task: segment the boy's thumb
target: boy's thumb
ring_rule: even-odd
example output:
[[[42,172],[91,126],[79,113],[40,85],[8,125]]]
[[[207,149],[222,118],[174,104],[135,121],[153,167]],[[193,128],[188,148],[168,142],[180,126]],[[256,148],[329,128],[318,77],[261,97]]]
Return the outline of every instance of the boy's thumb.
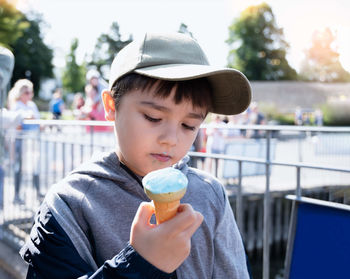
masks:
[[[153,215],[155,210],[152,202],[142,202],[139,206],[139,207],[135,216],[134,221],[135,222],[139,224],[146,225],[148,225],[152,216]]]

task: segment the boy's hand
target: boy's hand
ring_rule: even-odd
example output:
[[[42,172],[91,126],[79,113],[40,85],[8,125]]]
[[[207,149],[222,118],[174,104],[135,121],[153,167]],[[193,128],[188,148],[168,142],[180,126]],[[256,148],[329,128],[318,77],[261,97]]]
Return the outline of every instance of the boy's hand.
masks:
[[[164,272],[170,273],[177,269],[189,255],[191,247],[191,237],[203,221],[203,217],[201,213],[194,211],[191,205],[187,204],[180,204],[177,215],[172,219],[158,225],[151,224],[150,220],[154,212],[154,206],[149,202],[142,202],[139,208],[132,223],[130,237],[130,243],[139,254],[149,262]]]

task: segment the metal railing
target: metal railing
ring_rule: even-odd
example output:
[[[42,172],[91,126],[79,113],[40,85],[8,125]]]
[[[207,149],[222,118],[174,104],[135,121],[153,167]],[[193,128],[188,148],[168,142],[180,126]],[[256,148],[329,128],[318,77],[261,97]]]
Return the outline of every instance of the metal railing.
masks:
[[[313,164],[284,162],[271,161],[267,153],[266,160],[239,158],[241,157],[222,155],[212,155],[208,154],[204,155],[200,153],[190,152],[189,156],[204,157],[225,160],[233,160],[238,162],[239,175],[237,187],[238,187],[236,198],[236,220],[239,228],[243,228],[242,184],[242,167],[243,163],[247,162],[266,165],[266,185],[264,197],[263,243],[263,279],[270,278],[270,273],[269,269],[270,263],[270,252],[269,237],[271,228],[269,215],[271,211],[270,192],[270,170],[271,166],[279,166],[296,167],[296,179],[297,181],[295,193],[299,199],[301,196],[301,177],[300,172],[302,168],[314,169],[348,173],[350,174],[350,168],[336,168],[329,166],[322,166]],[[350,181],[348,181],[348,182],[350,186]]]
[[[110,127],[112,123],[106,122],[89,121],[29,120],[24,123],[31,125],[40,125],[40,129],[28,134],[5,133],[5,137],[8,143],[7,157],[2,159],[2,163],[7,159],[7,164],[1,163],[5,171],[4,196],[3,211],[2,226],[7,225],[12,229],[12,239],[21,245],[28,232],[28,227],[22,228],[23,223],[17,220],[32,218],[42,196],[47,191],[47,187],[63,177],[70,171],[90,156],[96,149],[103,150],[113,147],[115,145],[113,131],[96,132],[94,127]],[[350,140],[344,142],[343,146],[348,143],[349,147],[345,146],[345,152],[340,152],[334,160],[332,154],[337,152],[318,147],[322,154],[329,154],[325,157],[315,156],[318,161],[321,157],[322,164],[318,164],[306,157],[303,151],[303,144],[308,140],[318,137],[319,142],[322,135],[333,136],[350,137],[350,128],[334,127],[318,127],[242,125],[238,125],[224,129],[248,130],[262,130],[263,138],[252,140],[260,146],[264,145],[264,156],[260,157],[223,154],[213,154],[197,152],[189,152],[191,158],[213,160],[216,166],[213,172],[226,185],[225,179],[221,174],[225,168],[225,162],[237,162],[238,169],[235,175],[235,213],[238,227],[242,229],[244,220],[243,199],[245,193],[243,180],[250,178],[245,175],[246,166],[250,164],[264,165],[263,174],[259,173],[251,176],[260,178],[260,183],[264,183],[263,244],[263,279],[270,278],[270,247],[269,238],[271,227],[270,221],[271,211],[271,174],[274,167],[286,167],[295,169],[295,193],[299,198],[302,194],[302,178],[301,171],[305,169],[340,173],[350,175]],[[12,149],[16,141],[22,140],[22,145],[21,155],[24,163],[29,163],[28,168],[34,176],[30,178],[30,173],[23,173],[22,184],[31,183],[35,186],[26,188],[27,198],[25,204],[25,209],[20,206],[14,206],[13,202],[8,199],[15,182],[13,155]],[[271,142],[278,139],[278,143],[292,142],[297,154],[293,154],[297,160],[286,160],[274,159],[273,150],[276,146]],[[244,145],[247,139],[239,137],[239,144]],[[350,177],[346,176],[345,185],[350,187]],[[322,163],[330,158],[333,164]],[[27,190],[36,188],[36,195]],[[234,145],[236,139],[227,142]],[[209,126],[203,125],[201,128],[205,129]],[[16,211],[21,212],[21,215],[17,216]],[[7,211],[15,209],[11,214]]]
[[[270,252],[269,237],[271,225],[270,224],[270,208],[271,204],[270,199],[270,170],[271,166],[283,166],[296,168],[296,185],[295,194],[299,199],[301,196],[301,169],[313,169],[338,172],[349,173],[350,175],[350,168],[345,168],[335,167],[328,165],[321,165],[296,162],[284,162],[272,161],[270,157],[270,142],[272,133],[278,131],[289,131],[327,133],[346,133],[350,135],[350,128],[338,127],[318,127],[280,126],[252,125],[248,126],[238,125],[232,129],[247,129],[265,131],[266,149],[266,155],[265,159],[259,159],[247,158],[235,156],[202,154],[193,152],[188,153],[192,156],[213,158],[216,160],[233,160],[238,162],[238,188],[236,198],[236,212],[237,224],[239,228],[243,227],[242,189],[242,165],[247,162],[265,165],[265,175],[266,179],[264,199],[263,236],[263,279],[267,279],[270,278]],[[350,140],[349,143],[349,151],[350,153]],[[348,183],[350,186],[350,179]]]
[[[323,127],[316,127],[274,126],[259,126],[255,125],[247,126],[236,125],[233,129],[247,129],[265,131],[266,149],[266,155],[265,159],[257,159],[234,156],[204,154],[192,152],[188,153],[192,156],[213,158],[216,160],[233,160],[238,162],[238,188],[236,198],[236,212],[237,224],[239,228],[243,227],[242,189],[242,165],[247,162],[265,165],[265,175],[266,179],[264,199],[263,242],[263,279],[270,278],[269,261],[270,263],[270,247],[269,243],[270,225],[270,193],[270,170],[271,166],[283,166],[296,168],[296,186],[295,193],[298,198],[301,196],[301,177],[300,173],[302,168],[309,169],[313,169],[338,172],[350,173],[350,168],[344,168],[322,165],[294,162],[284,162],[272,161],[270,157],[270,141],[272,132],[279,131],[289,131],[327,133],[350,133],[350,128],[336,127],[337,128]],[[350,141],[349,143],[349,150],[350,148]],[[350,180],[348,182],[350,186]]]

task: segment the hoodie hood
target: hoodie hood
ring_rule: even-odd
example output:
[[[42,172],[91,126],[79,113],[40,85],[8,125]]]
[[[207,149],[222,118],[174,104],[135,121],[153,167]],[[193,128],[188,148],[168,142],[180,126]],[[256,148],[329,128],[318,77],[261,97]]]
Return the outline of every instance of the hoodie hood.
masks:
[[[115,152],[95,152],[89,161],[80,165],[80,166],[71,172],[71,174],[87,174],[94,177],[99,178],[103,178],[115,181],[116,182],[124,182],[128,181],[124,174],[125,173],[120,173],[121,168],[121,164]]]

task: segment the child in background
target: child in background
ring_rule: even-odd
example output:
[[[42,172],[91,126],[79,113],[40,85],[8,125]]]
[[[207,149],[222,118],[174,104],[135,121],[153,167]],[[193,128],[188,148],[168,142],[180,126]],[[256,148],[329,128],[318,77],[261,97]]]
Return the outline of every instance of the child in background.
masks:
[[[63,100],[62,97],[62,90],[61,88],[57,88],[53,94],[52,99],[49,104],[50,110],[53,116],[53,119],[57,119],[56,120],[60,119],[64,109],[65,109],[65,105]]]
[[[206,173],[187,166],[188,158],[187,153],[195,139],[199,128],[208,112],[227,115],[238,114],[247,108],[251,99],[251,90],[248,80],[238,70],[212,67],[208,64],[205,54],[195,40],[183,34],[146,34],[142,40],[133,42],[120,51],[112,63],[108,90],[104,91],[102,96],[107,120],[113,121],[117,143],[114,151],[97,155],[50,189],[38,213],[31,234],[31,238],[22,248],[21,255],[29,264],[29,278],[226,278],[249,278],[243,244],[226,193],[218,180]],[[191,209],[191,217],[179,226],[180,233],[170,229],[173,219],[156,226],[149,213],[136,229],[131,225],[139,204],[148,200],[140,181],[148,172],[171,166],[180,170],[188,177],[188,189],[182,201]],[[131,246],[126,246],[154,268],[120,275],[117,255],[129,241]],[[158,253],[153,252],[147,237],[131,238],[130,227],[141,236],[153,235],[163,229],[163,238],[153,242]],[[182,248],[189,252],[186,259],[180,257],[174,265],[177,252]],[[201,221],[200,215],[204,217],[202,225],[195,231]],[[128,259],[124,259],[125,265],[136,266],[128,263]],[[182,211],[175,218],[183,216]]]
[[[84,114],[83,116],[82,108],[83,108],[85,104],[85,100],[83,94],[80,92],[78,92],[74,94],[73,105],[72,103],[73,114],[74,118],[78,120],[81,120],[85,118],[87,117]]]

